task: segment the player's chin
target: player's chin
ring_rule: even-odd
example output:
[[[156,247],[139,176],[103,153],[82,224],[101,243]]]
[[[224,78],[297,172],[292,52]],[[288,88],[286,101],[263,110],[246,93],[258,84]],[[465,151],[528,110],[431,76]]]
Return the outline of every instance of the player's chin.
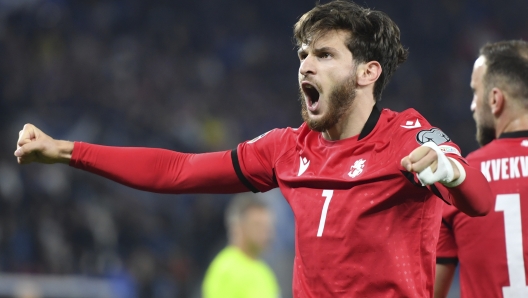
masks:
[[[329,128],[328,125],[328,124],[321,120],[317,120],[311,119],[312,120],[305,121],[307,125],[311,130],[319,132],[323,132],[327,130]]]

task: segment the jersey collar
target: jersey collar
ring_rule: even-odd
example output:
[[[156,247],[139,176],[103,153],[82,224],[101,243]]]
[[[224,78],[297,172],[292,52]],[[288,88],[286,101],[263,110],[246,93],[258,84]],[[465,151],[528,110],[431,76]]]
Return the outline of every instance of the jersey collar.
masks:
[[[367,136],[375,127],[380,117],[381,113],[379,109],[376,104],[373,107],[372,111],[363,128],[360,134],[359,135],[358,140],[360,140]]]
[[[498,137],[499,139],[508,138],[527,138],[528,136],[528,130],[520,130],[522,131],[518,131],[503,133]]]

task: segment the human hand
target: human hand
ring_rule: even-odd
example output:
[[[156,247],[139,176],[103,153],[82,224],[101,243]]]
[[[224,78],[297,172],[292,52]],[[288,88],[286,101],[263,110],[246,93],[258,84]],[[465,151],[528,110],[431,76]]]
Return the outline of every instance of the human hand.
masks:
[[[58,163],[69,163],[73,149],[73,142],[56,140],[47,135],[32,124],[25,124],[23,128],[19,133],[19,137],[17,143],[17,148],[14,154],[17,158],[17,162],[20,164],[28,164],[34,162],[49,164]]]
[[[401,164],[407,171],[418,173],[418,177],[424,185],[430,185],[436,182],[440,182],[446,184],[456,180],[461,176],[459,168],[451,158],[447,158],[443,152],[439,150],[438,146],[432,142],[428,142],[412,151],[409,155],[405,157],[401,160]]]

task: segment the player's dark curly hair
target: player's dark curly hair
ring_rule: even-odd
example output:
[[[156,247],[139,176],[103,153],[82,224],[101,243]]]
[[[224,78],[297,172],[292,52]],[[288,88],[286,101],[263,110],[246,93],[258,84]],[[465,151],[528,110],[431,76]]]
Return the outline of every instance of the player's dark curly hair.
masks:
[[[480,55],[485,57],[486,60],[487,70],[484,76],[484,85],[488,94],[492,88],[497,87],[506,91],[512,97],[517,99],[524,100],[525,107],[528,108],[528,42],[520,40],[511,40],[492,43],[488,43],[480,49]]]
[[[378,102],[381,98],[381,94],[398,66],[407,59],[408,52],[400,42],[400,31],[397,25],[383,12],[362,7],[352,2],[341,0],[337,0],[324,4],[318,4],[311,10],[303,15],[294,26],[294,37],[299,48],[303,44],[309,44],[331,30],[344,30],[351,33],[346,45],[351,52],[356,63],[375,61],[379,62],[382,68],[382,73],[374,85],[373,95]]]

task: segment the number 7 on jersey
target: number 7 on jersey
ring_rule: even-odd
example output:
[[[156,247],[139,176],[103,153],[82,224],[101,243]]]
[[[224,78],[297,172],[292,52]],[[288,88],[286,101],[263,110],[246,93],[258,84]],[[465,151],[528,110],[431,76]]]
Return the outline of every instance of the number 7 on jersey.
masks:
[[[323,232],[326,220],[327,213],[330,202],[333,195],[333,190],[323,190],[322,196],[326,198],[324,203],[323,206],[321,214],[319,226],[317,234],[317,237],[322,237]]]

